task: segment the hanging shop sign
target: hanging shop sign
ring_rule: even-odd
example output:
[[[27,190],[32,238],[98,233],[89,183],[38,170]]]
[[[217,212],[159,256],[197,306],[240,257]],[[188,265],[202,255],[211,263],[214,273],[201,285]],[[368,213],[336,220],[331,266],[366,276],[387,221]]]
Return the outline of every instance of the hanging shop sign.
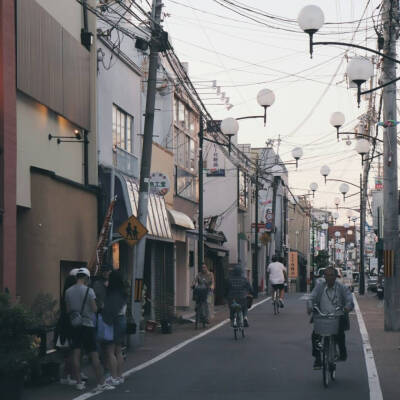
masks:
[[[165,174],[158,172],[154,172],[151,174],[150,181],[150,190],[154,193],[159,195],[164,196],[169,192],[170,188],[170,182],[168,178]]]

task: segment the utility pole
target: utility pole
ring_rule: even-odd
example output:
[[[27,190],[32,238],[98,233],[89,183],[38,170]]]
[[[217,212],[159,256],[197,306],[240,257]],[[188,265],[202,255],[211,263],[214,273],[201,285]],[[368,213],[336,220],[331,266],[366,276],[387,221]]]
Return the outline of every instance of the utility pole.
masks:
[[[200,114],[199,139],[199,159],[198,163],[199,177],[199,200],[198,231],[198,271],[200,272],[202,265],[204,261],[204,243],[203,234],[204,224],[203,209],[204,205],[203,198],[203,190],[204,192],[203,183],[203,155],[204,133],[204,123],[202,114]]]
[[[160,25],[162,4],[160,0],[153,0],[152,8],[151,31],[148,78],[145,117],[142,154],[141,159],[138,210],[138,217],[140,221],[145,227],[147,226],[149,191],[151,164],[154,118],[156,91],[156,86],[158,62],[158,55],[160,47],[159,35],[161,31]],[[146,244],[146,236],[137,244],[136,253],[136,264],[133,273],[133,278],[132,293],[137,285],[141,287],[140,283],[143,279],[144,273],[145,254]],[[142,306],[141,301],[134,301],[134,297],[132,294],[132,310],[134,318],[139,327],[142,316]]]
[[[364,263],[365,259],[364,255],[365,233],[365,218],[366,214],[365,211],[366,207],[364,191],[363,178],[361,173],[360,175],[360,260],[359,283],[359,294],[364,296],[365,292],[365,265]],[[364,167],[364,176],[366,171]],[[364,165],[365,166],[367,162],[365,162]]]
[[[259,217],[258,213],[259,201],[259,162],[258,155],[257,153],[256,164],[255,199],[255,236],[254,243],[255,249],[254,249],[253,272],[253,292],[256,299],[258,296],[258,232],[259,234],[258,225]]]
[[[399,232],[398,215],[398,188],[397,165],[397,126],[387,126],[384,133],[384,163],[383,168],[384,182],[383,186],[384,206],[384,237],[385,269],[384,324],[385,330],[394,331],[400,331],[400,295],[399,244],[398,236]],[[396,58],[396,39],[398,23],[398,2],[393,0],[384,0],[382,11],[384,42],[383,54]],[[383,113],[384,121],[391,120],[397,121],[396,102],[396,82],[383,88]],[[395,62],[383,57],[383,83],[396,79],[396,69]]]
[[[277,191],[280,179],[280,177],[278,176],[274,176],[273,179],[273,186],[272,184],[273,190],[272,209],[271,240],[268,263],[271,263],[272,255],[272,251],[273,249],[275,253],[275,238],[276,216],[276,209]]]

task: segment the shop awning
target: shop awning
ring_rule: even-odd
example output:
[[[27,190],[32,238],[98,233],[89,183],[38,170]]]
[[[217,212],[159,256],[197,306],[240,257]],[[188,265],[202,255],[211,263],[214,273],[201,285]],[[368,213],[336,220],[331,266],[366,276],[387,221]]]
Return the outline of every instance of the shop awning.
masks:
[[[171,224],[179,226],[187,229],[194,230],[195,228],[194,224],[190,217],[182,212],[171,209],[167,209],[170,219]]]
[[[149,195],[148,212],[147,224],[148,234],[156,239],[172,241],[173,240],[171,230],[164,198],[161,196],[150,193]],[[137,216],[139,193],[138,183],[132,178],[118,173],[118,177],[122,177],[121,181],[125,182],[127,191],[126,195],[129,201],[126,205],[128,214]]]
[[[205,246],[210,250],[217,253],[218,256],[223,257],[230,251],[224,247],[223,246],[216,243],[214,243],[206,241],[205,243],[204,241]]]

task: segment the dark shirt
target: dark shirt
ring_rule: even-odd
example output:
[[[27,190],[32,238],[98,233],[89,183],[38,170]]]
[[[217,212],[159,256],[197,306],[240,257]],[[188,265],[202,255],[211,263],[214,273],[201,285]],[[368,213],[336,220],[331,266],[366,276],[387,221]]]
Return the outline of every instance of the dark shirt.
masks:
[[[246,298],[248,294],[252,292],[252,289],[248,279],[243,276],[237,276],[233,275],[228,279],[227,286],[227,296],[228,300],[234,300],[232,299],[242,300]]]

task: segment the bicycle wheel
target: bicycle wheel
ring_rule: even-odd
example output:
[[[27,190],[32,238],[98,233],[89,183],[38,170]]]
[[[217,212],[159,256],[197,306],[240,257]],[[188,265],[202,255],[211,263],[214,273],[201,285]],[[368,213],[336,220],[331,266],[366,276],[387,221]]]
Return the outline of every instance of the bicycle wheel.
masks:
[[[322,374],[324,387],[327,388],[329,384],[330,373],[329,370],[329,339],[330,338],[326,337],[324,339],[324,343],[322,352],[323,357],[322,364]]]

